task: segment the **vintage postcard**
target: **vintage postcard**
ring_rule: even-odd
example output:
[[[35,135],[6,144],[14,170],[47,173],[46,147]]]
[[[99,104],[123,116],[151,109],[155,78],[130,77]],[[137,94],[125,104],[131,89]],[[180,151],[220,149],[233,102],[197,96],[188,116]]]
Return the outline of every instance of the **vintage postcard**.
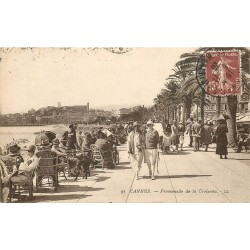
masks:
[[[250,49],[245,47],[181,48],[127,48],[123,47],[63,48],[30,48],[0,48],[0,200],[4,203],[115,203],[223,203],[250,202],[250,56]]]

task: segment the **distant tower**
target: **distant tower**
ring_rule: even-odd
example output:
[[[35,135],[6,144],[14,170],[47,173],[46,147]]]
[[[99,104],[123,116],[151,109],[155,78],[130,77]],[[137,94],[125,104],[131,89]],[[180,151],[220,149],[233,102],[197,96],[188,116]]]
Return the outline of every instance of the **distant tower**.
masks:
[[[89,101],[87,104],[87,112],[89,112]]]
[[[61,102],[57,102],[57,108],[60,108],[61,106]]]

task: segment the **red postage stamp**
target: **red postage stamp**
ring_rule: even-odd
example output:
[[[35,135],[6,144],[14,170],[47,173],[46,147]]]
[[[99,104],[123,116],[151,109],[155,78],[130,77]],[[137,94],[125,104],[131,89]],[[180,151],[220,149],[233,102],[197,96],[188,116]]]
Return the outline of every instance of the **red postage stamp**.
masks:
[[[220,96],[223,95],[236,95],[241,94],[241,88],[240,79],[241,81],[240,52],[238,51],[227,51],[219,52],[215,51],[211,51],[206,53],[206,90],[207,94],[216,95]]]

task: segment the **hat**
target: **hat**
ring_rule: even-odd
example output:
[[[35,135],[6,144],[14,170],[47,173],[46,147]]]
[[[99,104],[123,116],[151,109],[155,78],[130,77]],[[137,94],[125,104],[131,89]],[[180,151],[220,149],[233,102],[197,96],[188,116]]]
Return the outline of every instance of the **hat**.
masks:
[[[49,144],[49,140],[45,140],[47,139],[41,141],[41,146],[48,146]]]
[[[52,141],[53,145],[59,145],[59,139],[56,138]]]
[[[141,125],[137,122],[134,122],[133,125],[133,127],[138,126],[139,126]]]
[[[153,125],[154,123],[153,124],[152,120],[149,120],[147,123],[147,125]]]
[[[28,152],[30,152],[34,153],[36,149],[36,146],[34,145],[30,145],[27,149]]]
[[[8,146],[7,150],[8,148],[9,153],[15,154],[18,153],[19,149],[20,151],[20,148],[16,143],[12,143]]]

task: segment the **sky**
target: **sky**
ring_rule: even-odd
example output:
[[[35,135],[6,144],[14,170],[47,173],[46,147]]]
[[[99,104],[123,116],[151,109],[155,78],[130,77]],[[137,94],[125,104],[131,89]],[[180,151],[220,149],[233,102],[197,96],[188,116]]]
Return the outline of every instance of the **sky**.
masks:
[[[0,102],[3,114],[21,112],[26,112],[32,108],[36,109],[49,106],[57,106],[57,102],[61,102],[62,106],[79,105],[85,105],[88,101],[91,108],[103,107],[113,105],[128,107],[130,106],[141,105],[149,106],[153,104],[153,100],[164,86],[165,80],[171,72],[175,64],[179,59],[181,54],[194,51],[196,48],[133,48],[126,53],[121,54],[113,53],[103,48],[93,49],[74,48],[70,49],[50,48],[42,48],[26,49],[15,48],[7,50],[0,51]]]

